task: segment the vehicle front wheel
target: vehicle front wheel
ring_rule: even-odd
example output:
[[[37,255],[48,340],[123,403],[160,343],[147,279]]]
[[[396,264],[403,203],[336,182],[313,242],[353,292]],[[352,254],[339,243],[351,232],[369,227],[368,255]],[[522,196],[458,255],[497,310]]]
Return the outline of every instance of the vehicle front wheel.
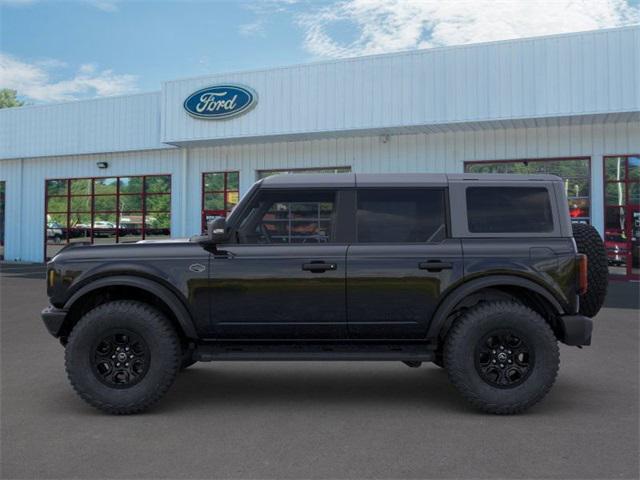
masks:
[[[125,300],[105,303],[88,312],[74,327],[69,337],[65,353],[66,370],[71,384],[80,397],[92,406],[111,414],[129,414],[142,412],[159,400],[173,383],[181,364],[181,351],[179,339],[172,325],[160,311],[142,302]]]
[[[503,414],[513,414],[522,412],[537,403],[549,392],[556,378],[559,366],[559,351],[556,337],[546,321],[538,314],[522,304],[511,301],[499,301],[481,304],[471,309],[455,322],[447,337],[444,352],[444,362],[450,381],[472,405],[488,413]]]

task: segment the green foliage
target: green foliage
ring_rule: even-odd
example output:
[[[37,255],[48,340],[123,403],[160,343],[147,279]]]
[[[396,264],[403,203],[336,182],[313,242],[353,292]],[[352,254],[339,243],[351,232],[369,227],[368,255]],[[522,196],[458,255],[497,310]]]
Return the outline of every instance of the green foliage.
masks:
[[[0,108],[5,108],[20,107],[25,103],[17,99],[17,94],[16,90],[14,90],[3,88],[5,89],[0,89]]]

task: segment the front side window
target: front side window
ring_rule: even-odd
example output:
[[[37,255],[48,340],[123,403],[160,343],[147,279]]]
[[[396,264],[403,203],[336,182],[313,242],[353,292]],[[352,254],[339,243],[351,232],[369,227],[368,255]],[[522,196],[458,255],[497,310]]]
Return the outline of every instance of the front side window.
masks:
[[[289,191],[285,192],[262,192],[249,209],[239,228],[239,235],[240,243],[253,244],[310,244],[329,243],[334,241],[334,230],[336,210],[335,192],[329,191]]]
[[[359,243],[425,243],[438,242],[444,239],[446,235],[444,189],[402,189],[374,190],[358,190],[357,199],[357,238]]]
[[[543,187],[512,187],[470,187],[466,189],[468,228],[471,233],[537,233],[553,231],[553,220],[548,190]]]

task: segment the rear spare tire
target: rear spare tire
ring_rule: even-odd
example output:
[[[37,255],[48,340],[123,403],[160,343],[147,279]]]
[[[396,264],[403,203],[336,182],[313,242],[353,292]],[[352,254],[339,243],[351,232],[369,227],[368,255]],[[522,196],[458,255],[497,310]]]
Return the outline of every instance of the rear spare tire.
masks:
[[[588,288],[585,294],[580,295],[580,307],[579,312],[588,317],[593,317],[598,313],[602,306],[606,296],[608,285],[608,266],[606,250],[604,244],[597,230],[592,226],[586,224],[572,223],[573,230],[573,234],[577,247],[579,253],[584,254],[588,257],[588,266],[587,270],[588,282]]]

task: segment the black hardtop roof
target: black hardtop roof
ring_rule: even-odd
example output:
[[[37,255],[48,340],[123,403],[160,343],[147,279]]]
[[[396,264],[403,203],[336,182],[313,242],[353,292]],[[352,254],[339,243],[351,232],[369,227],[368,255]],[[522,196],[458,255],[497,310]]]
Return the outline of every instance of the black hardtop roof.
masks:
[[[543,174],[533,174],[529,175],[517,174],[442,174],[420,173],[388,173],[370,174],[350,173],[328,174],[310,174],[280,174],[267,177],[261,180],[261,188],[316,188],[329,187],[333,188],[364,187],[412,187],[445,186],[449,183],[485,181],[507,182],[562,181],[558,176]]]

